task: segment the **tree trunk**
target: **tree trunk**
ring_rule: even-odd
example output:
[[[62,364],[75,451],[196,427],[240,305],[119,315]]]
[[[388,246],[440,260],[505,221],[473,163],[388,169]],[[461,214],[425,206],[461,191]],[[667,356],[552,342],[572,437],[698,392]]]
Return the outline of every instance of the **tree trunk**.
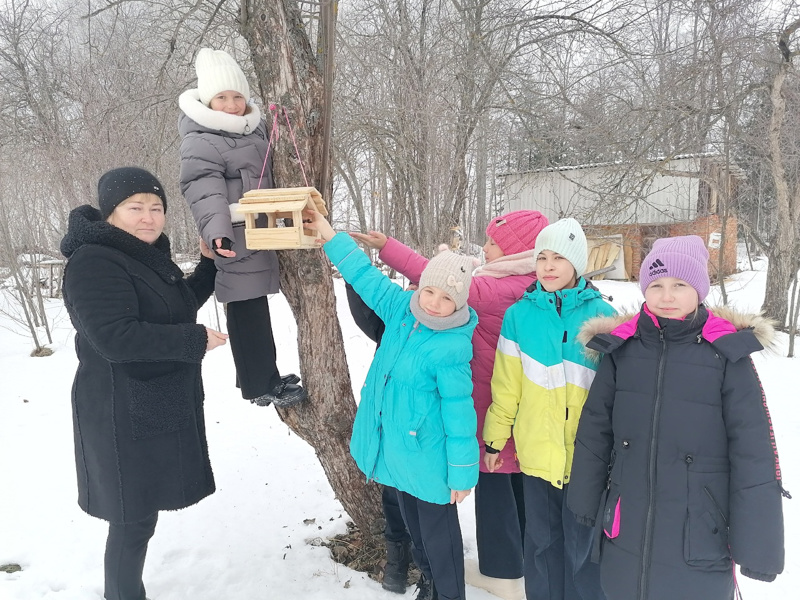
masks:
[[[381,515],[380,494],[376,484],[368,484],[349,454],[349,441],[356,408],[337,315],[330,265],[321,250],[278,251],[281,271],[281,288],[289,303],[298,324],[298,346],[303,384],[309,392],[309,400],[294,408],[278,410],[281,419],[296,433],[314,448],[329,481],[340,502],[362,532],[370,532]],[[262,98],[268,103],[275,102],[279,111],[280,137],[274,148],[273,159],[275,179],[279,187],[306,186],[301,165],[311,187],[327,181],[327,189],[320,190],[324,198],[330,199],[332,191],[331,177],[322,175],[323,161],[323,110],[324,88],[322,72],[316,60],[295,2],[291,0],[246,0],[242,12],[242,32],[249,45]],[[293,137],[285,123],[284,107],[291,123]],[[296,141],[298,152],[294,150],[293,136]]]
[[[488,162],[487,135],[486,128],[482,127],[481,135],[478,140],[476,154],[476,172],[475,177],[476,195],[476,199],[473,212],[473,225],[470,237],[470,241],[479,246],[483,245],[485,236],[484,232],[488,223],[487,196]]]
[[[768,135],[772,173],[775,187],[777,219],[777,227],[770,244],[768,255],[769,261],[767,274],[766,293],[762,310],[766,316],[776,321],[782,327],[787,324],[788,304],[788,290],[793,277],[793,271],[795,264],[795,230],[798,214],[798,200],[790,189],[783,162],[781,143],[781,136],[786,107],[786,102],[783,93],[783,85],[792,64],[788,59],[780,63],[770,91],[772,110]]]

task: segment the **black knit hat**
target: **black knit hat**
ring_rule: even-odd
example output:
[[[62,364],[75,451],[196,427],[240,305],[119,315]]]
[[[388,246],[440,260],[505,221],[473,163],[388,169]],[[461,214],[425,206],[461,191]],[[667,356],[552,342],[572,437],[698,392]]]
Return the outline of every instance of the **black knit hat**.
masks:
[[[107,219],[117,206],[132,196],[139,193],[152,193],[161,198],[165,213],[167,209],[167,198],[163,187],[156,177],[146,170],[136,167],[123,167],[110,170],[101,176],[98,185],[98,196],[99,208],[103,219]]]

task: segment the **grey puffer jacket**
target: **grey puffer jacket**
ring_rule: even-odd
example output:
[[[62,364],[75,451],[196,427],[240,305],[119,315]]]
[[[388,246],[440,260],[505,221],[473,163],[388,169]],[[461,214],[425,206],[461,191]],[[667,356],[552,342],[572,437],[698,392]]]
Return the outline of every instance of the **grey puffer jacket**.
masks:
[[[700,306],[697,316],[682,321],[656,318],[644,307],[636,317],[587,321],[584,331],[590,349],[605,353],[586,401],[577,434],[568,505],[582,522],[596,526],[595,559],[599,556],[603,589],[609,600],[732,600],[734,592],[733,562],[740,564],[743,575],[771,582],[784,568],[784,534],[780,472],[774,436],[761,384],[749,355],[771,341],[774,330],[764,318]]]
[[[180,180],[181,191],[189,205],[203,240],[212,248],[214,239],[226,237],[232,241],[236,257],[232,258],[217,257],[215,261],[217,266],[216,291],[218,300],[225,302],[248,300],[277,292],[279,288],[279,274],[277,256],[274,251],[254,251],[246,249],[244,217],[235,210],[243,193],[259,187],[259,180],[268,146],[266,126],[256,105],[250,103],[248,113],[242,117],[212,110],[200,102],[198,90],[192,89],[181,94],[179,101],[181,112],[179,122],[181,163]],[[274,188],[271,160],[267,162],[260,188]]]

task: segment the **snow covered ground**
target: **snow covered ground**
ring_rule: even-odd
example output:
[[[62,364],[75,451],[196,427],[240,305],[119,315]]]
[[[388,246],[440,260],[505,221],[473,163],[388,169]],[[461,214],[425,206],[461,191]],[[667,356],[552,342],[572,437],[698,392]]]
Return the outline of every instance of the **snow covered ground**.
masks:
[[[217,492],[194,507],[162,514],[149,551],[144,575],[149,597],[159,600],[269,600],[273,599],[392,600],[400,596],[383,591],[376,582],[331,560],[328,548],[311,545],[309,541],[345,532],[346,515],[333,494],[312,449],[280,422],[272,408],[259,408],[241,399],[234,385],[234,369],[228,346],[210,352],[204,363],[207,426],[211,459],[217,482]],[[73,347],[74,333],[61,301],[50,301],[49,310],[55,325],[52,357],[30,358],[31,345],[11,320],[0,316],[0,563],[17,563],[23,571],[9,574],[0,572],[0,600],[102,600],[102,563],[107,524],[84,514],[77,506],[69,393],[77,362]],[[788,338],[780,333],[781,353],[754,357],[767,393],[776,431],[785,487],[800,497],[800,412],[796,369],[800,368],[800,359],[784,359]],[[785,573],[770,585],[739,577],[744,600],[782,600],[794,597],[800,587],[800,520],[796,500],[784,502],[787,558]],[[350,317],[341,280],[336,281],[339,311],[354,388],[360,389],[374,351],[374,345],[360,333]],[[284,298],[277,294],[271,301],[281,372],[297,371],[296,326]],[[742,272],[729,280],[730,302],[741,310],[758,310],[764,295],[765,263],[761,261],[754,272]],[[622,310],[636,310],[642,297],[636,284],[600,281],[601,291],[614,297],[613,305]],[[467,556],[475,558],[474,509],[471,496],[460,507]],[[215,308],[209,303],[199,317],[205,324],[216,328]],[[492,595],[468,586],[469,600],[494,600]],[[714,289],[708,302],[713,306],[719,290]],[[413,586],[404,597],[413,598]]]

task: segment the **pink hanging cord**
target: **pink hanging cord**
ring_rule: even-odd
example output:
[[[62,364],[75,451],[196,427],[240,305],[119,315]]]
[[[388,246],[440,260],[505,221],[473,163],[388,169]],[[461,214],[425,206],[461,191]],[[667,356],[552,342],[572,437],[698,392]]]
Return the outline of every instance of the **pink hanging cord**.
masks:
[[[258,189],[261,189],[261,184],[272,145],[273,145],[273,140],[277,140],[278,136],[278,129],[277,127],[278,115],[275,104],[270,104],[269,109],[271,114],[274,111],[272,126],[268,143],[268,146],[258,184]]]
[[[737,577],[736,568],[736,562],[733,560],[731,560],[732,565],[734,588],[734,600],[743,600],[743,596],[742,596]],[[729,553],[730,555],[730,546],[728,546]]]
[[[270,104],[269,108],[270,113],[274,113],[271,133],[265,158],[258,184],[258,188],[260,188],[271,148],[273,145],[273,140],[277,141],[278,137],[278,111],[275,104]],[[290,133],[306,186],[310,188],[308,181],[300,154],[290,121],[285,107],[282,107],[286,123]]]
[[[308,182],[301,157],[299,152],[294,134],[290,122],[286,109],[283,106],[283,110],[288,128],[293,141],[294,146],[298,159],[304,179],[306,187],[310,187]]]

